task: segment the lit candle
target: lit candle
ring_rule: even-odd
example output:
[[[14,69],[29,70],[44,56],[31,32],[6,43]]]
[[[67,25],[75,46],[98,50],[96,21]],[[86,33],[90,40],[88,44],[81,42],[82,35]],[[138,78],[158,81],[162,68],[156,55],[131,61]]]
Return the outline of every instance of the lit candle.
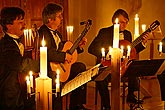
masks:
[[[73,40],[72,36],[73,30],[73,26],[67,26],[67,40],[72,41]]]
[[[56,75],[56,92],[60,92],[60,72],[57,68]]]
[[[161,54],[162,50],[162,42],[160,42],[159,45],[159,51]]]
[[[102,57],[105,58],[105,49],[103,48],[101,49]]]
[[[106,60],[110,60],[111,58],[112,52],[112,48],[113,47],[109,46],[109,51],[107,55],[106,56]]]
[[[26,34],[27,46],[29,46],[29,36],[28,29],[26,29]]]
[[[145,32],[146,28],[146,25],[144,24],[142,24],[142,32]]]
[[[26,48],[27,44],[27,39],[26,41],[27,37],[26,28],[24,31],[24,44]]]
[[[30,84],[29,76],[27,76],[26,79],[27,89],[27,93],[31,93]]]
[[[121,46],[121,58],[123,58],[124,50],[124,46],[122,44]]]
[[[33,88],[33,72],[31,71],[29,72],[30,78],[30,87]]]
[[[129,58],[130,57],[130,53],[131,49],[130,46],[127,46],[127,57]]]
[[[118,48],[119,44],[119,29],[118,18],[116,18],[116,24],[114,24],[114,31],[113,44],[113,48]]]
[[[134,39],[136,39],[139,35],[139,21],[138,14],[136,14],[135,17],[134,21],[135,19],[135,32]]]
[[[30,29],[28,29],[29,37],[29,46],[32,46],[31,41],[32,43],[32,30]]]
[[[47,76],[47,47],[43,47],[45,46],[44,36],[42,42],[42,47],[40,47],[40,71],[41,75],[39,75],[43,78],[46,78]]]

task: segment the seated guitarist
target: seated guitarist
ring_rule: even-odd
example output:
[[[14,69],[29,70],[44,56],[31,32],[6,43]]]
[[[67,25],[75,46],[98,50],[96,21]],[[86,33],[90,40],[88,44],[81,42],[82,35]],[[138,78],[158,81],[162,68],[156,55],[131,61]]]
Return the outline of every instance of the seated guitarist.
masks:
[[[100,29],[99,33],[98,34],[92,42],[89,47],[88,50],[89,53],[97,57],[97,62],[95,63],[100,63],[101,61],[101,48],[103,48],[103,47],[108,49],[109,47],[113,45],[113,24],[112,26]],[[131,44],[132,40],[132,36],[130,31],[126,30],[126,27],[128,23],[129,19],[127,12],[122,9],[118,9],[114,14],[112,18],[112,22],[114,25],[116,18],[118,18],[120,26],[120,40],[125,40],[130,42]],[[110,82],[110,74],[104,81],[100,81],[96,82],[96,85],[98,89],[101,96],[101,110],[110,110],[110,103],[108,87],[108,82]],[[129,77],[128,80],[128,91],[127,102],[136,103],[137,101],[137,99],[135,95],[134,96],[134,91],[136,91],[140,88],[138,88],[138,83],[136,77]],[[144,49],[145,49],[145,44],[147,41],[149,35],[147,32],[143,37],[143,41],[136,46],[135,45],[136,53],[138,53]]]
[[[52,3],[48,3],[44,8],[42,14],[43,21],[43,25],[40,27],[39,32],[40,39],[39,42],[40,43],[44,36],[44,40],[46,41],[46,45],[48,50],[48,68],[49,72],[48,75],[51,79],[52,77],[53,84],[53,88],[55,88],[55,80],[56,76],[52,71],[51,67],[50,66],[50,62],[62,63],[66,62],[67,63],[71,63],[73,59],[74,59],[72,55],[71,55],[65,51],[62,51],[64,45],[64,41],[62,41],[62,36],[58,30],[58,29],[61,25],[63,18],[62,14],[63,10],[63,7],[57,4]],[[81,104],[85,104],[86,98],[86,94],[85,89],[86,91],[86,86],[84,86],[78,88],[71,93],[70,100],[70,110],[75,110],[84,109],[83,105]],[[86,66],[82,63],[80,62],[76,62],[71,65],[71,67],[70,74],[68,80],[62,82],[67,82],[67,81],[72,79],[78,75],[78,73],[80,73],[86,70]],[[61,99],[59,100],[53,97],[53,110],[62,110],[60,100],[61,102]],[[77,48],[76,47],[77,53],[82,53],[83,51],[83,47],[86,43],[87,41],[88,40],[84,37]],[[55,101],[56,100],[58,101]]]

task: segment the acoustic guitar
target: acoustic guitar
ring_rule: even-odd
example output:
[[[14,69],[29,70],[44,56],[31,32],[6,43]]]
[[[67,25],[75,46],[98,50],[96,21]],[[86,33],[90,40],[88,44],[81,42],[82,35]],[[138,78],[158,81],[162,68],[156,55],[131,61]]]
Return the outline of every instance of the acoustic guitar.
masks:
[[[70,53],[68,54],[72,55],[72,59],[70,63],[69,64],[66,60],[64,63],[50,62],[50,64],[52,71],[57,71],[58,68],[60,72],[60,80],[61,82],[65,82],[69,77],[70,73],[71,65],[77,61],[77,55],[78,57],[76,48],[78,47],[78,46],[83,37],[84,37],[90,28],[90,27],[92,23],[91,19],[90,21],[89,19],[86,23],[85,21],[85,27],[83,31],[81,33],[78,38],[74,43],[73,45],[72,42],[68,41],[65,43],[63,48],[62,51],[65,52]]]
[[[128,61],[133,59],[136,59],[137,57],[137,53],[135,48],[138,44],[142,42],[143,38],[143,37],[147,32],[151,32],[155,30],[160,24],[161,23],[157,20],[155,20],[149,27],[145,32],[144,32],[137,38],[131,43],[129,41],[125,40],[120,40],[119,43],[119,47],[122,46],[126,47],[129,46],[131,47],[130,56],[129,60],[128,59],[124,60],[121,61],[120,74],[123,75],[128,66],[129,66]],[[103,66],[109,66],[112,64],[108,61],[102,61]],[[127,50],[125,49],[124,51],[125,57],[127,53],[126,54]]]

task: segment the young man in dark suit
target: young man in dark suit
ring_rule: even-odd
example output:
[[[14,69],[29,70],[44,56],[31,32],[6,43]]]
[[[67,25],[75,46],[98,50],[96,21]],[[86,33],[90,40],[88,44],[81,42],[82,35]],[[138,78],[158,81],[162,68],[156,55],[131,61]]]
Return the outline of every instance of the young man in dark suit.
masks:
[[[88,52],[93,55],[97,57],[97,59],[96,64],[101,62],[102,55],[101,54],[101,48],[105,47],[106,53],[108,53],[109,46],[111,46],[112,48],[113,42],[113,35],[114,25],[112,25],[112,26],[100,29],[98,34],[94,39],[90,45],[88,49]],[[118,9],[114,14],[112,18],[112,23],[115,24],[115,21],[117,17],[120,25],[119,29],[120,31],[120,40],[125,40],[131,43],[132,41],[132,36],[130,31],[126,30],[126,27],[129,21],[129,18],[127,12],[122,9]],[[108,82],[110,82],[110,75],[109,75],[104,79],[106,80],[96,82],[96,85],[99,91],[101,98],[101,110],[110,110],[110,103],[108,87]],[[138,88],[138,83],[136,77],[129,77],[128,80],[128,91],[127,102],[131,102],[136,103],[137,101],[135,94],[134,96],[134,91],[136,91],[140,88]],[[148,34],[146,33],[143,37],[143,41],[137,45],[135,47],[137,53],[138,53],[144,49],[145,49],[145,43],[146,43],[148,38]]]

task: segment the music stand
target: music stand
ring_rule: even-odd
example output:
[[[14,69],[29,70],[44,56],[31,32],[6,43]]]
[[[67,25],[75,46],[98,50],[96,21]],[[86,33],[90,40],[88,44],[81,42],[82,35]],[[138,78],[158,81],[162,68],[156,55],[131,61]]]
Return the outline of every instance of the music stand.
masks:
[[[129,65],[123,76],[124,77],[128,77],[128,75],[130,76],[134,76],[138,77],[143,76],[152,76],[157,74],[161,74],[161,71],[162,73],[164,69],[162,68],[165,67],[164,60],[165,62],[165,59],[153,59],[151,60],[133,60],[129,61]]]
[[[146,76],[151,76],[155,75],[160,74],[164,71],[165,67],[165,59],[153,59],[151,60],[131,60],[129,61],[129,65],[124,74],[123,77],[133,76],[137,77]],[[136,108],[135,107],[134,109],[138,108],[142,108],[140,106],[141,103],[142,105],[142,102],[140,102],[140,78],[139,81],[139,87],[138,96],[138,100],[137,104],[138,104]],[[132,106],[130,105],[130,107],[134,107]],[[131,109],[132,110],[133,108]]]

